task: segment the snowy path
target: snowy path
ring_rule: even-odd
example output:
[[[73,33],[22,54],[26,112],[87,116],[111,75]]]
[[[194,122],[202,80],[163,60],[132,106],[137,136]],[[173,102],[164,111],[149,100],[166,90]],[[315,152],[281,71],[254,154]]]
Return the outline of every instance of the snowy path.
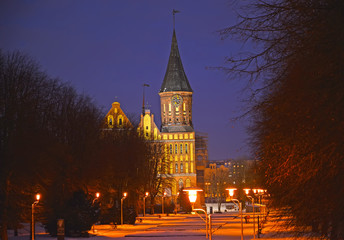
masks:
[[[160,218],[157,216],[149,216],[145,218],[142,218],[142,222],[138,222],[134,225],[120,225],[116,227],[109,225],[95,225],[95,233],[90,231],[91,236],[88,238],[72,238],[66,237],[65,240],[109,240],[113,239],[124,240],[146,240],[150,239],[157,240],[161,239],[166,240],[177,240],[186,239],[195,240],[206,239],[205,230],[205,224],[203,220],[196,215],[187,214],[164,216]],[[216,214],[212,215],[213,240],[240,240],[241,228],[240,218],[237,217],[237,213],[227,213],[225,214]],[[274,231],[271,227],[272,224],[267,224],[263,232],[264,234],[261,239],[269,240],[276,239],[284,240],[291,239],[288,235],[278,237],[274,236]],[[19,236],[13,236],[13,231],[9,231],[9,240],[29,240],[29,225],[25,223],[25,227],[19,231]],[[244,240],[248,240],[253,239],[253,230],[252,215],[250,223],[244,223]],[[36,240],[55,240],[57,237],[51,237],[44,232],[44,229],[37,225],[36,230],[37,231]]]

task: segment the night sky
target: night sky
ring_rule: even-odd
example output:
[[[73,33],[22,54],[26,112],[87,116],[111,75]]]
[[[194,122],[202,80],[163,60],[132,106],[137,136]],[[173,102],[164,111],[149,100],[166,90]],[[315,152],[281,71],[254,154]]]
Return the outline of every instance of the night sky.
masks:
[[[196,131],[208,133],[209,141],[208,149],[210,160],[216,160],[246,156],[250,156],[245,127],[248,123],[232,120],[242,114],[246,106],[243,101],[244,97],[242,90],[245,82],[238,80],[230,81],[224,72],[206,68],[222,66],[226,56],[234,55],[244,50],[241,43],[228,40],[222,41],[217,31],[236,22],[236,6],[230,5],[230,1],[221,0],[173,1],[115,0],[111,1],[101,0],[97,1],[83,0],[66,1],[62,0],[41,1],[29,0],[2,0],[0,4],[0,48],[4,51],[19,50],[33,57],[50,76],[59,78],[75,87],[79,92],[91,96],[99,106],[103,108],[105,114],[111,107],[112,102],[119,101],[125,113],[139,116],[142,104],[142,85],[145,83],[151,85],[146,90],[146,98],[155,117],[157,125],[160,126],[160,103],[158,93],[164,77],[170,51],[173,28],[172,9],[180,10],[176,15],[176,32],[179,49],[186,74],[193,90],[193,123]]]

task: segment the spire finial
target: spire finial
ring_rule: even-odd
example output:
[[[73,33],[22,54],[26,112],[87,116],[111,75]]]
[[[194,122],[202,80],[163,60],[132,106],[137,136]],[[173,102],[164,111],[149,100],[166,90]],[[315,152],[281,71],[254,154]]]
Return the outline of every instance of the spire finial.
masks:
[[[175,14],[181,12],[178,10],[173,9],[172,14],[173,12],[173,29],[175,29]]]
[[[142,110],[143,116],[145,113],[145,87],[150,87],[150,85],[145,83],[143,85],[143,97]]]

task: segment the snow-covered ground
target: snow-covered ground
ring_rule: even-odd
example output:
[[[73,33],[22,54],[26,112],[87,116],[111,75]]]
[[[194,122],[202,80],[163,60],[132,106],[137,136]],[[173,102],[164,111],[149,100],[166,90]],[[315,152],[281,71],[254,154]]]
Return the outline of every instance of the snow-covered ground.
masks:
[[[142,221],[137,221],[136,225],[120,225],[116,226],[110,225],[95,225],[95,232],[90,231],[91,237],[85,239],[93,240],[111,240],[112,238],[118,240],[122,239],[129,240],[145,240],[152,239],[156,240],[161,239],[167,240],[188,239],[193,240],[206,239],[205,222],[199,216],[190,214],[176,214],[178,215],[161,216],[163,217],[153,216],[141,217]],[[241,240],[241,222],[238,213],[225,213],[223,214],[212,214],[212,220],[213,240]],[[276,236],[275,228],[273,223],[268,221],[264,226],[261,238],[267,240],[278,239],[283,240],[292,239],[290,233],[286,232],[280,236]],[[9,231],[9,240],[29,240],[29,224],[24,224],[24,228],[19,230],[19,236],[13,236],[13,231]],[[244,240],[253,239],[253,223],[251,214],[250,223],[243,223],[244,229]],[[36,226],[36,240],[52,240],[57,237],[51,237],[45,233],[43,227],[38,224]],[[66,237],[65,240],[86,240],[83,238],[70,238]],[[256,226],[257,229],[257,221]]]

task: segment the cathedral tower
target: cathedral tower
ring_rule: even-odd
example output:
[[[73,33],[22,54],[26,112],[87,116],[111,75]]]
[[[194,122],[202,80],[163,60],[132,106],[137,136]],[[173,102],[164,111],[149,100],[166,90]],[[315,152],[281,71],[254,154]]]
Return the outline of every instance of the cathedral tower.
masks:
[[[161,108],[161,127],[162,141],[165,145],[169,155],[169,174],[174,180],[172,183],[172,195],[176,196],[178,189],[185,187],[196,187],[196,181],[195,147],[195,134],[192,121],[192,97],[193,91],[188,80],[183,67],[178,47],[175,30],[173,30],[171,49],[166,71],[163,82],[159,91]]]
[[[161,132],[193,132],[192,115],[192,96],[193,92],[190,85],[184,70],[178,48],[175,30],[173,30],[171,50],[165,76],[159,93],[161,105],[161,119],[162,123],[161,128]]]

